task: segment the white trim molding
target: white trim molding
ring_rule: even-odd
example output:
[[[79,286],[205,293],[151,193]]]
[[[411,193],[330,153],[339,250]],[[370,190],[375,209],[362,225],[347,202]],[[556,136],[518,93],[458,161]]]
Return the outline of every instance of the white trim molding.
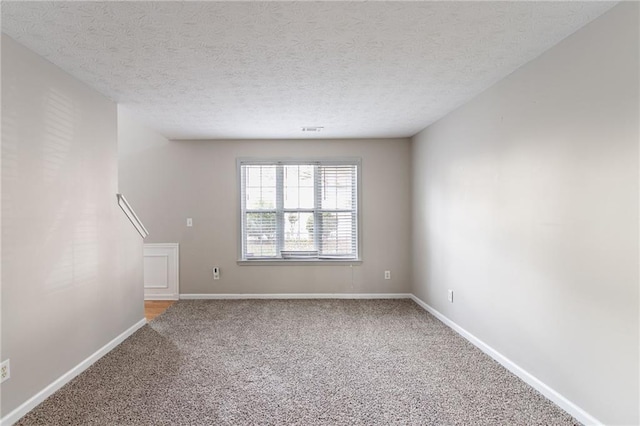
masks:
[[[261,294],[180,294],[180,300],[207,299],[239,299],[237,300],[246,299],[411,299],[412,295],[408,293],[290,293],[268,294],[259,293]]]
[[[144,298],[145,301],[157,301],[170,300],[175,301],[180,299],[179,295],[169,294],[160,294],[156,295],[145,295]]]
[[[143,318],[132,326],[126,330],[74,367],[68,371],[4,417],[0,421],[0,426],[11,426],[26,414],[93,364],[147,323],[146,319]]]
[[[179,300],[179,243],[149,243],[144,245],[144,296],[144,300]],[[163,258],[167,260],[158,272],[157,265],[150,264],[146,261],[153,258]],[[152,276],[158,277],[161,275],[162,279],[160,283],[149,282]]]
[[[126,199],[121,193],[116,194],[117,198],[118,204],[132,224],[136,229],[144,240],[149,234],[147,230]]]
[[[247,299],[411,299],[426,311],[438,319],[521,379],[583,424],[588,425],[604,425],[600,421],[508,358],[411,293],[289,293],[267,294],[180,294],[179,299],[184,300],[207,299],[223,300],[228,299],[242,300]],[[147,323],[146,319],[142,319],[35,395],[0,420],[0,426],[11,426],[27,413],[110,351],[132,334]]]
[[[420,299],[411,293],[411,299],[421,307],[467,340],[482,351],[518,377],[575,418],[584,425],[602,425],[604,424],[555,390],[502,354],[472,334]]]

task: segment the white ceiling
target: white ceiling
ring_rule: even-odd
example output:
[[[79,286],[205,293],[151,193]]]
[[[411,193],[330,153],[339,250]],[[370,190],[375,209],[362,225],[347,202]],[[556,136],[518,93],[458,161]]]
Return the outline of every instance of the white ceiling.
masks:
[[[611,2],[157,2],[2,2],[2,31],[128,109],[165,136],[176,139],[325,137],[329,138],[392,137],[410,136],[465,102],[615,5]],[[302,126],[325,126],[322,133],[301,133]]]

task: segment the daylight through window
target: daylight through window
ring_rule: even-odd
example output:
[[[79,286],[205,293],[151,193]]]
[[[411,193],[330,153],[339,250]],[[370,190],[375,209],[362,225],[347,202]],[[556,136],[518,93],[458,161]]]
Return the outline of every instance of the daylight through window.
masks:
[[[358,179],[359,165],[357,161],[305,162],[260,162],[240,161],[242,244],[242,259],[358,259],[358,254]]]

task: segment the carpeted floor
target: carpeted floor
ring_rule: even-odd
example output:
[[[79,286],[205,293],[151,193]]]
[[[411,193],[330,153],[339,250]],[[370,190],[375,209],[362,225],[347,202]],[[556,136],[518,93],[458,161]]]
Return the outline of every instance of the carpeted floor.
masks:
[[[165,313],[140,330],[23,418],[18,425],[245,425],[249,424],[348,425],[577,425],[575,420],[410,300],[210,300],[177,302]]]

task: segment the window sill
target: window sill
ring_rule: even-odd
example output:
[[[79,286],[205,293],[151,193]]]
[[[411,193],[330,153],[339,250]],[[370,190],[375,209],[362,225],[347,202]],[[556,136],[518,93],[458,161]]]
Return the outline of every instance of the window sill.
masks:
[[[284,265],[295,266],[308,266],[310,265],[321,266],[342,265],[340,266],[353,265],[358,265],[362,264],[362,259],[286,259],[288,260],[280,259],[257,259],[255,260],[237,260],[237,264],[241,266],[280,266]]]

